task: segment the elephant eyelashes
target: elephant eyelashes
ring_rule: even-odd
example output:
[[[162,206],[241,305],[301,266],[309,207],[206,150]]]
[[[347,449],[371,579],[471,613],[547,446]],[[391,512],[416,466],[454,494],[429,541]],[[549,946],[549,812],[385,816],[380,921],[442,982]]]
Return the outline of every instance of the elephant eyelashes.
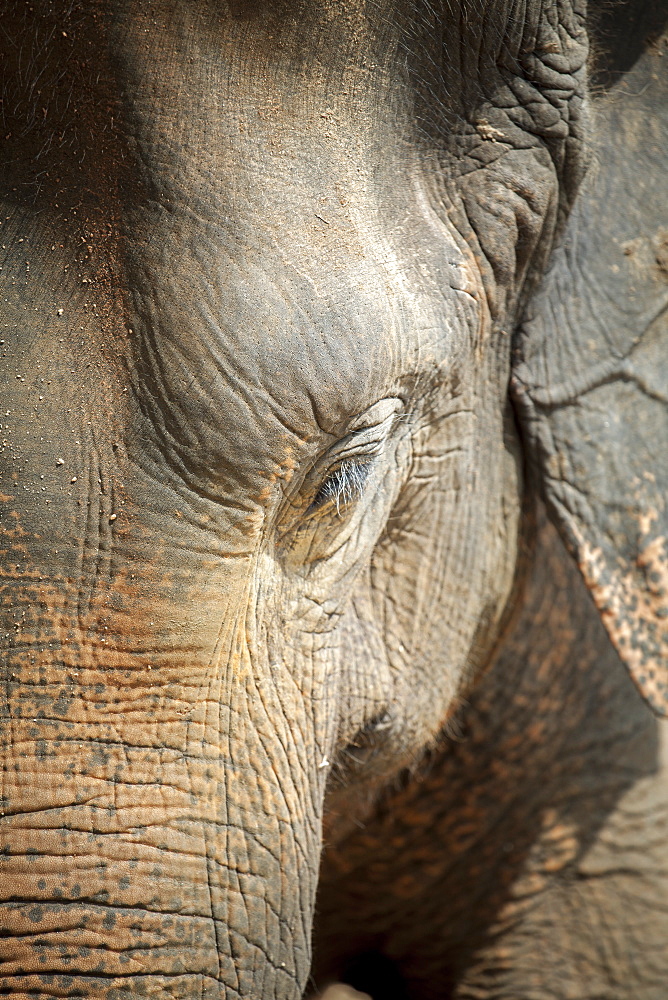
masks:
[[[308,507],[308,514],[314,514],[334,510],[340,517],[348,505],[361,498],[367,481],[372,470],[376,456],[380,454],[395,425],[396,418],[403,405],[399,398],[387,398],[379,401],[358,417],[347,435],[337,446],[338,463],[325,477]]]
[[[336,512],[340,515],[343,508],[361,496],[373,464],[372,461],[361,463],[350,460],[345,460],[328,475],[320,487],[309,507],[310,511],[320,510],[330,506],[336,508]]]

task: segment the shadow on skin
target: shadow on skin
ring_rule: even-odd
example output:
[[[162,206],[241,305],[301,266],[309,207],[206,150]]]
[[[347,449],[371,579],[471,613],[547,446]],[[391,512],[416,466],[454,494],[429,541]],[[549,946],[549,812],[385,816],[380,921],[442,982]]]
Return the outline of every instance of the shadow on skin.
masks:
[[[496,953],[496,942],[505,942],[523,967],[523,942],[532,940],[531,910],[548,901],[559,884],[582,883],[579,867],[626,792],[658,771],[658,725],[639,698],[603,632],[576,571],[549,526],[543,524],[539,557],[534,563],[523,613],[501,655],[473,692],[461,718],[461,736],[430,755],[419,780],[407,781],[378,803],[375,815],[341,844],[324,852],[316,926],[314,974],[316,984],[339,979],[379,1000],[404,1000],[411,995],[442,998],[456,992],[480,956],[486,955],[493,965],[510,961]],[[544,932],[539,919],[534,928],[537,941]],[[513,938],[516,926],[526,931]]]

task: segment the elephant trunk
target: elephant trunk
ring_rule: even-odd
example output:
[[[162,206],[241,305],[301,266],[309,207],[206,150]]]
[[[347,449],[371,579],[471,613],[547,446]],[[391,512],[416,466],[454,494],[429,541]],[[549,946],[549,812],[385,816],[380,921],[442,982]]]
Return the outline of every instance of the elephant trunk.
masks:
[[[305,987],[310,961],[310,933],[321,842],[321,818],[326,769],[318,769],[332,725],[313,661],[302,670],[277,647],[269,649],[267,597],[260,594],[260,535],[240,506],[188,493],[177,476],[151,458],[139,411],[129,418],[137,452],[127,456],[120,429],[105,424],[105,408],[83,400],[68,407],[55,391],[52,400],[71,422],[33,428],[27,403],[16,390],[5,402],[11,414],[14,452],[31,472],[4,479],[0,505],[0,978],[2,995],[78,996],[119,1000],[133,996],[298,999]]]
[[[312,722],[295,706],[289,724],[284,691],[263,688],[238,628],[232,630],[222,660],[202,662],[202,649],[178,650],[157,641],[152,653],[110,615],[93,633],[77,628],[64,600],[58,613],[49,606],[50,628],[29,619],[39,602],[24,579],[25,612],[17,601],[4,600],[4,678],[0,723],[3,785],[0,806],[0,975],[3,995],[114,997],[298,998],[303,993],[310,962],[310,930],[320,848],[320,811],[324,778],[306,744]]]

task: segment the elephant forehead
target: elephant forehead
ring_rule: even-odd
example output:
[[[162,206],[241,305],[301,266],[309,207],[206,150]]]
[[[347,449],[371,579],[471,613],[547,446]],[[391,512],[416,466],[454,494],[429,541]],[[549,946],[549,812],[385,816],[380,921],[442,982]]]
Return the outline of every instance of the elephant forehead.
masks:
[[[210,394],[213,407],[217,395],[250,389],[307,418],[303,430],[308,433],[314,407],[320,414],[315,425],[332,430],[400,378],[454,354],[467,331],[456,324],[462,307],[439,291],[430,296],[422,285],[410,283],[387,251],[384,261],[363,259],[338,267],[336,255],[300,268],[298,250],[290,261],[287,250],[275,258],[270,250],[252,260],[229,259],[216,244],[203,251],[201,240],[192,255],[182,240],[178,267],[143,268],[140,302],[136,317],[136,331],[143,362],[160,368],[167,400],[197,389],[202,399]],[[377,243],[375,250],[382,255],[386,249]]]
[[[273,401],[293,410],[306,435],[313,426],[313,410],[317,411],[316,426],[335,430],[340,422],[377,398],[400,377],[458,361],[455,357],[479,326],[476,281],[446,224],[436,219],[415,164],[387,154],[370,175],[366,164],[337,150],[316,151],[307,130],[291,140],[290,155],[261,158],[257,149],[269,135],[256,136],[240,149],[234,168],[223,154],[187,157],[161,145],[149,147],[156,161],[174,163],[173,178],[164,182],[159,196],[128,209],[125,221],[125,267],[134,330],[158,362],[166,380],[164,398],[173,400],[195,380],[203,401],[202,386],[215,394],[240,385],[265,389]]]
[[[134,319],[137,390],[156,428],[188,465],[194,461],[213,479],[225,469],[235,476],[275,470],[277,475],[288,473],[303,459],[308,461],[343,434],[349,421],[388,394],[407,396],[416,380],[454,366],[469,325],[455,322],[464,307],[440,294],[431,296],[410,288],[395,261],[359,260],[356,266],[336,267],[336,259],[306,269],[267,253],[253,260],[233,259],[220,252],[217,238],[206,252],[200,239],[191,255],[182,242],[179,267],[169,270],[158,260],[143,262],[141,275],[133,275],[141,287]]]
[[[223,418],[227,442],[235,435],[246,450],[274,446],[271,424],[292,430],[300,440],[342,431],[347,421],[405,380],[458,368],[479,327],[479,310],[474,279],[445,224],[437,219],[422,188],[418,170],[378,168],[373,179],[332,153],[314,158],[306,137],[294,142],[293,160],[250,163],[240,157],[236,174],[218,157],[203,178],[195,160],[177,161],[183,170],[158,198],[145,201],[127,213],[125,224],[125,278],[129,292],[128,309],[138,352],[137,373],[156,388],[161,411],[171,410],[178,435],[207,427],[208,441],[200,446],[219,452],[223,442],[214,442]],[[395,198],[391,193],[400,175],[402,191]]]
[[[291,56],[302,29],[292,16],[270,17],[274,5],[258,4],[258,19],[242,28],[226,15],[213,23],[194,5],[157,4],[173,14],[146,33],[143,16],[134,13],[118,40],[117,83],[124,93],[122,128],[142,189],[123,205],[123,235],[131,314],[144,369],[161,387],[162,406],[181,407],[186,396],[188,420],[215,426],[217,410],[249,398],[251,419],[268,409],[304,438],[322,429],[335,434],[344,421],[389,391],[399,378],[458,363],[455,355],[479,324],[472,299],[476,286],[446,225],[433,223],[431,207],[423,194],[421,156],[407,140],[405,76],[373,61],[374,71],[358,66],[381,44],[365,18],[325,19],[323,5],[305,6],[317,51],[323,30],[331,43],[328,59],[336,64],[335,86],[316,58],[302,63]],[[385,47],[398,31],[395,25],[384,38]],[[357,4],[345,3],[341,9],[360,12]]]

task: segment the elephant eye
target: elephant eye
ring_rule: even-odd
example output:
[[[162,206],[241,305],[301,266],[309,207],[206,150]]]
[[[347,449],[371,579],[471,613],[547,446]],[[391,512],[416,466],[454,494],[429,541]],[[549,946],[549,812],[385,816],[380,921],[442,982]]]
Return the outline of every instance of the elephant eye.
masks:
[[[359,462],[350,460],[343,460],[339,466],[328,474],[318,490],[310,505],[309,510],[313,512],[330,506],[336,509],[337,514],[341,514],[342,509],[355,500],[360,499],[374,461]]]

